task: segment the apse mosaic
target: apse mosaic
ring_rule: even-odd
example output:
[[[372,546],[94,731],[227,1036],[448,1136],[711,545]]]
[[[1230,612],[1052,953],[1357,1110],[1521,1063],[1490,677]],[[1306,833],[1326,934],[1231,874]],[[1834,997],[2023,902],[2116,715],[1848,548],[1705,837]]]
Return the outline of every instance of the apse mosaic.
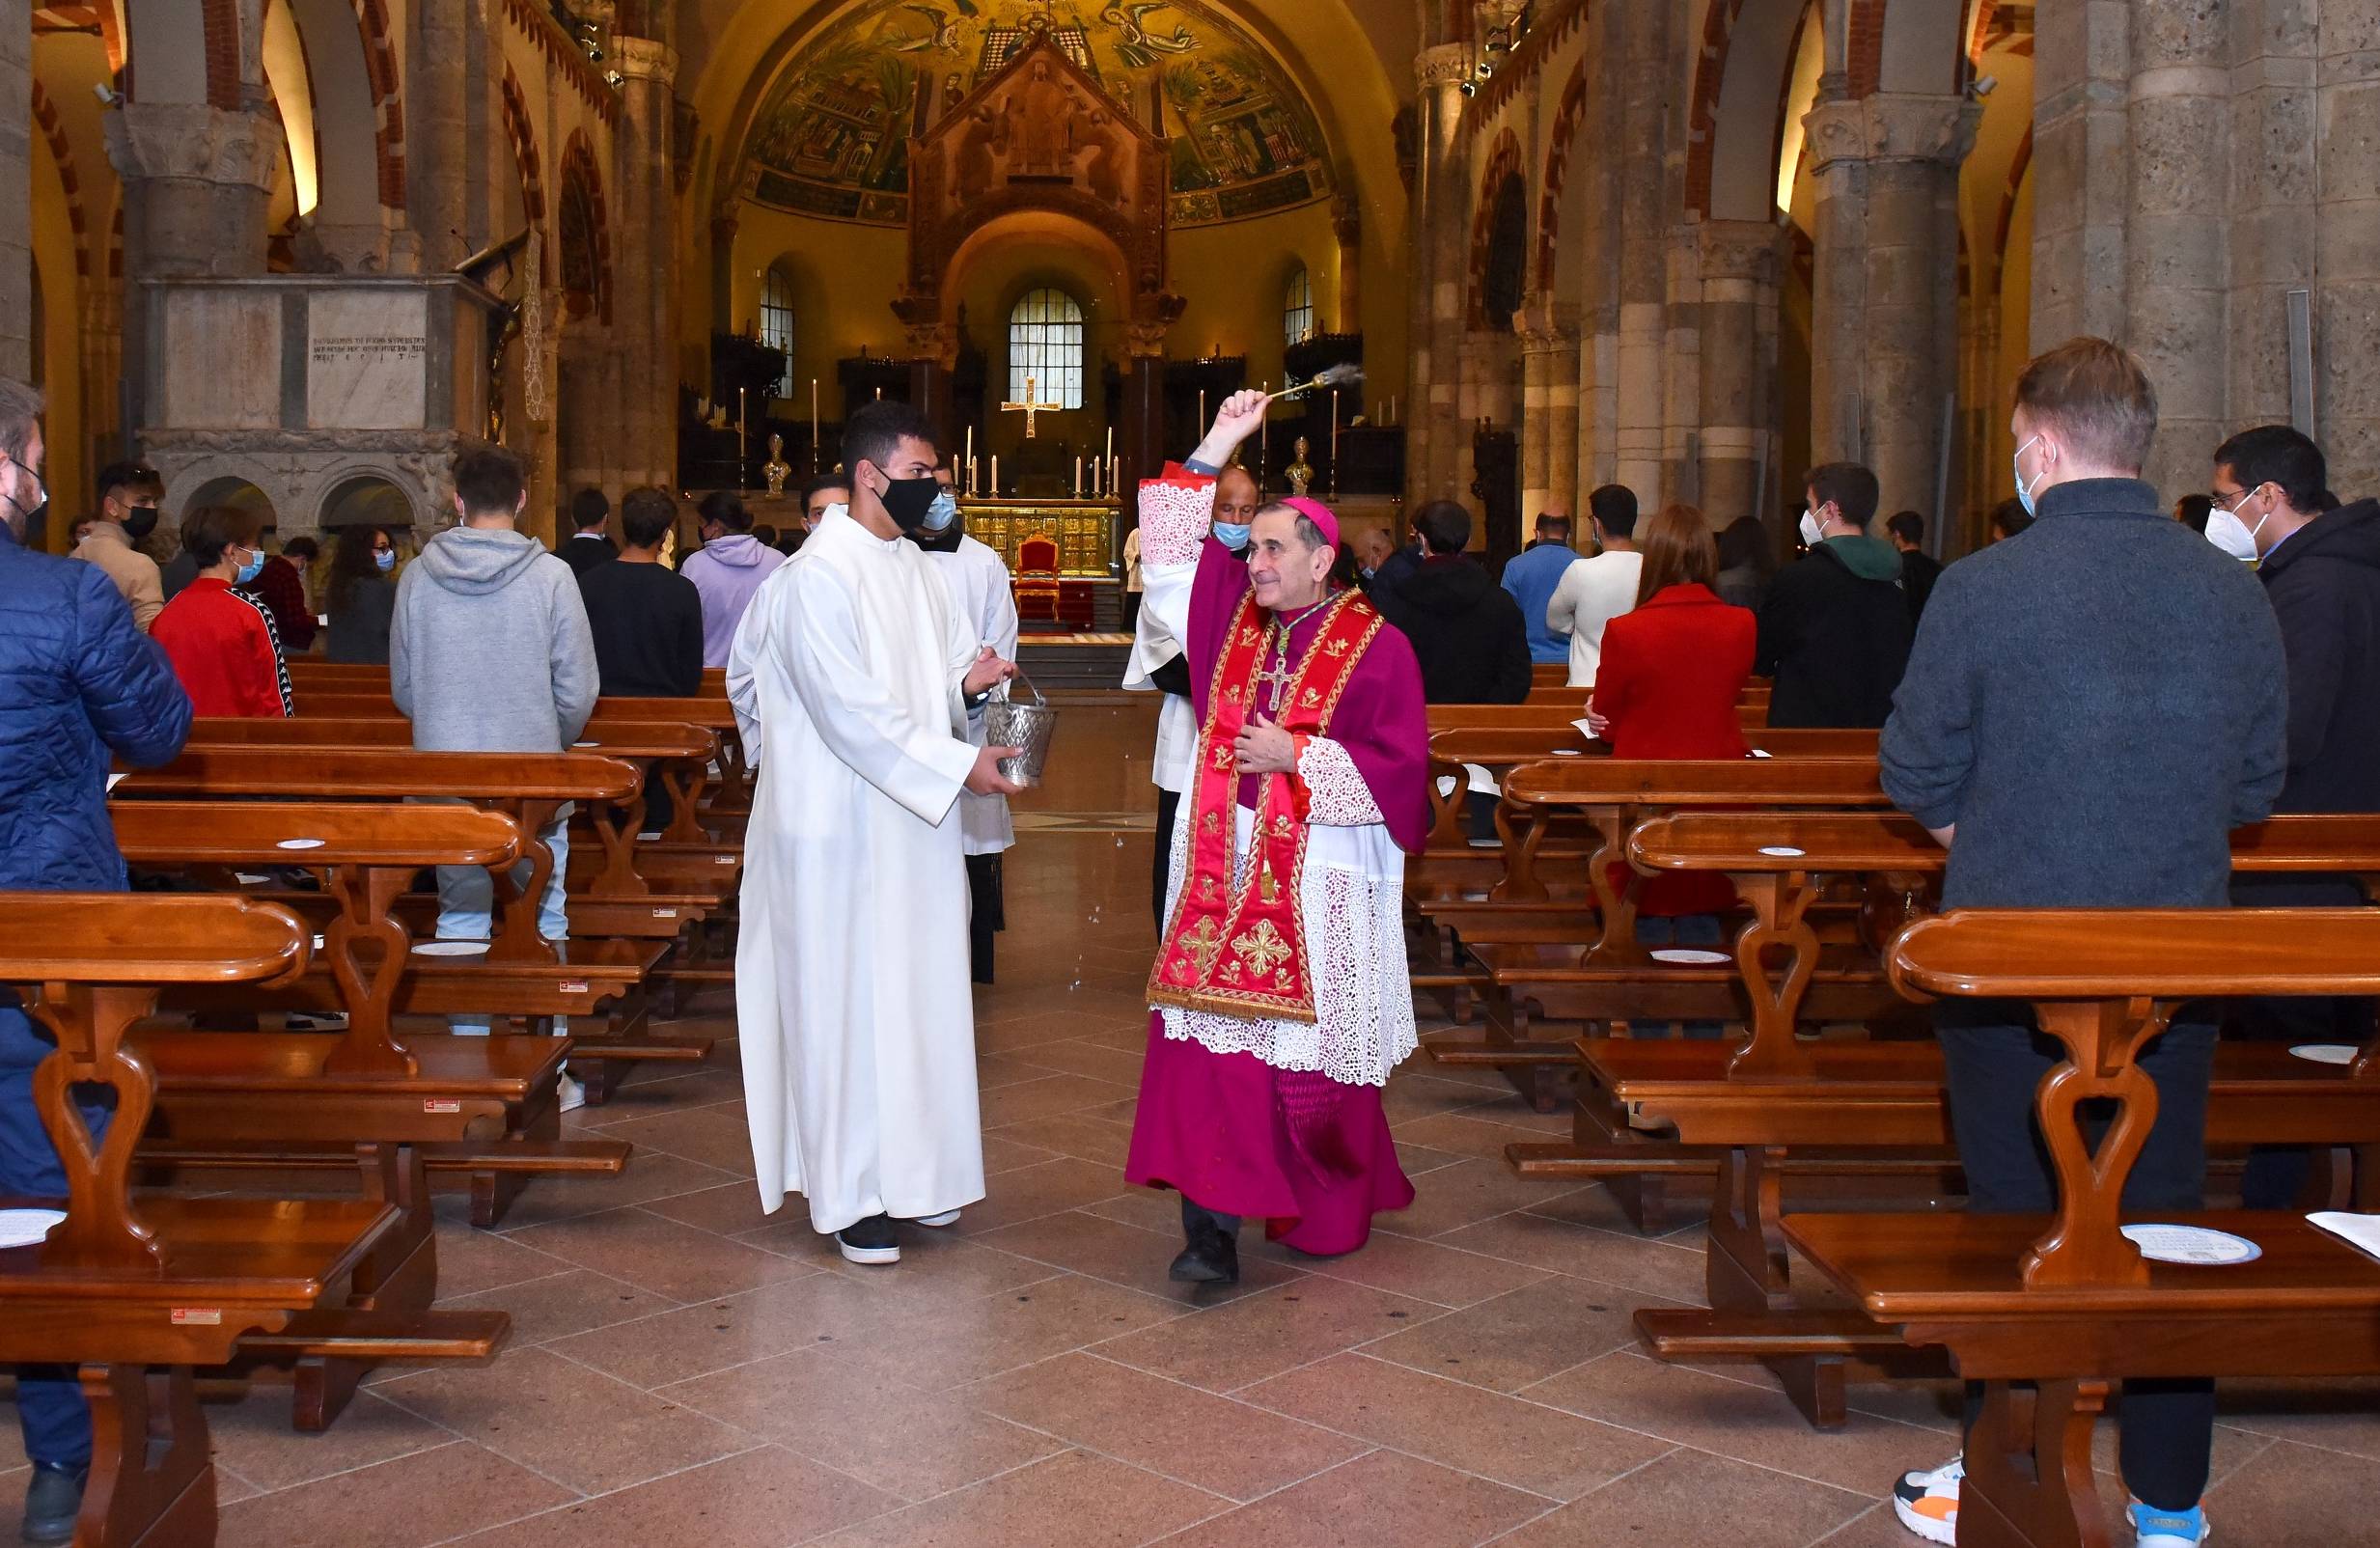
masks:
[[[1180,226],[1244,219],[1308,204],[1331,192],[1322,136],[1308,105],[1277,63],[1240,30],[1194,0],[864,0],[789,68],[760,119],[753,149],[752,198],[776,208],[837,219],[899,225],[907,219],[907,146],[923,86],[935,88],[928,100],[952,101],[993,74],[1042,29],[1113,97],[1140,108],[1154,83],[1163,98],[1171,151],[1172,222]]]

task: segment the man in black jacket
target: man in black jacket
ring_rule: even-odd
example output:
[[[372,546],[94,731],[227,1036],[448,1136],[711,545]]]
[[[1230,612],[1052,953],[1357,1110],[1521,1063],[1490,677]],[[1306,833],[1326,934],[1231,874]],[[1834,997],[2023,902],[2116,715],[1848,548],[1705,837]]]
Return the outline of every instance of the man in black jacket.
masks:
[[[1469,512],[1454,502],[1435,501],[1424,506],[1414,520],[1428,555],[1399,588],[1377,598],[1383,614],[1409,637],[1421,667],[1426,704],[1519,704],[1528,698],[1533,675],[1525,622],[1517,602],[1464,552],[1473,530]]]
[[[1891,544],[1867,535],[1880,497],[1876,475],[1861,464],[1841,462],[1819,466],[1809,474],[1801,533],[1809,553],[1778,575],[1759,610],[1757,671],[1775,679],[1768,723],[1773,727],[1874,728],[1884,725],[1907,662],[1912,633],[1909,606],[1899,585],[1901,562]]]
[[[1913,631],[1921,620],[1926,601],[1943,569],[1941,563],[1923,550],[1924,517],[1915,511],[1901,511],[1887,519],[1887,530],[1900,560],[1901,583]]]
[[[590,486],[579,489],[572,497],[570,508],[574,533],[559,546],[557,555],[581,578],[597,566],[619,557],[621,551],[605,531],[611,509],[607,498],[600,489]]]
[[[2234,434],[2215,452],[2207,536],[2211,540],[2230,529],[2230,553],[2251,549],[2259,556],[2257,574],[2277,617],[2287,659],[2287,776],[2274,810],[2284,813],[2380,814],[2380,504],[2370,500],[2334,507],[2327,495],[2327,459],[2315,444],[2289,426],[2266,426]],[[2267,999],[2242,1001],[2232,1008],[2239,1031],[2252,1037],[2300,1043],[2363,1043],[2373,1035],[2373,1008],[2370,999]],[[2362,886],[2350,877],[2233,877],[2232,898],[2241,906],[2357,906],[2366,900]],[[2307,1177],[2311,1151],[2275,1147],[2252,1155],[2241,1186],[2248,1208],[2291,1208]]]

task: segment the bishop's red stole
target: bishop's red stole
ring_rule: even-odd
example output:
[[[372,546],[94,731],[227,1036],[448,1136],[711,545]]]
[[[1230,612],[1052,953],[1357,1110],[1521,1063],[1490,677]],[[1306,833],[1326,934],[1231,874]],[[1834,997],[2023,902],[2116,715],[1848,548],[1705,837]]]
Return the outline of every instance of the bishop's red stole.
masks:
[[[1267,635],[1266,618],[1252,594],[1243,597],[1214,672],[1198,749],[1188,856],[1189,864],[1148,990],[1152,1005],[1311,1023],[1317,1018],[1300,898],[1308,827],[1289,774],[1260,775],[1250,863],[1235,886],[1234,845],[1238,778],[1232,747],[1256,704]],[[1281,728],[1299,738],[1324,734],[1357,662],[1385,621],[1360,594],[1349,592],[1326,604],[1329,613],[1290,680],[1275,717]]]

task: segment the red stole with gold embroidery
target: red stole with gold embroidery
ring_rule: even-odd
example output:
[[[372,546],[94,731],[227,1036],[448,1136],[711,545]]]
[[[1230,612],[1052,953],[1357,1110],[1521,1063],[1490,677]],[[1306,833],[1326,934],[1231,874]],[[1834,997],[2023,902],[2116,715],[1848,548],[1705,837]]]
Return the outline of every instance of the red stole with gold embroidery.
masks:
[[[1250,865],[1234,886],[1234,830],[1238,778],[1232,748],[1256,703],[1265,648],[1265,616],[1251,594],[1242,598],[1215,669],[1198,749],[1188,853],[1189,867],[1148,987],[1152,1005],[1312,1023],[1316,1015],[1300,898],[1307,832],[1287,772],[1260,775]],[[1316,636],[1289,681],[1277,723],[1294,736],[1323,735],[1359,658],[1385,621],[1360,594],[1349,592],[1333,601]]]

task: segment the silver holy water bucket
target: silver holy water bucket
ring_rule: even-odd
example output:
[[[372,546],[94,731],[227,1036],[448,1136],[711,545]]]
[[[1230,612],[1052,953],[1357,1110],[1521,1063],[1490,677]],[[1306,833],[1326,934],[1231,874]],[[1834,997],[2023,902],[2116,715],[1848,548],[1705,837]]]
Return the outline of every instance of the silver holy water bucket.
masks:
[[[1000,774],[1023,787],[1036,787],[1041,780],[1059,714],[1020,672],[1012,678],[996,685],[985,708],[985,727],[988,745],[1018,747],[1018,756],[999,760]],[[1018,685],[1031,696],[1031,703],[1016,701],[1011,691]]]

